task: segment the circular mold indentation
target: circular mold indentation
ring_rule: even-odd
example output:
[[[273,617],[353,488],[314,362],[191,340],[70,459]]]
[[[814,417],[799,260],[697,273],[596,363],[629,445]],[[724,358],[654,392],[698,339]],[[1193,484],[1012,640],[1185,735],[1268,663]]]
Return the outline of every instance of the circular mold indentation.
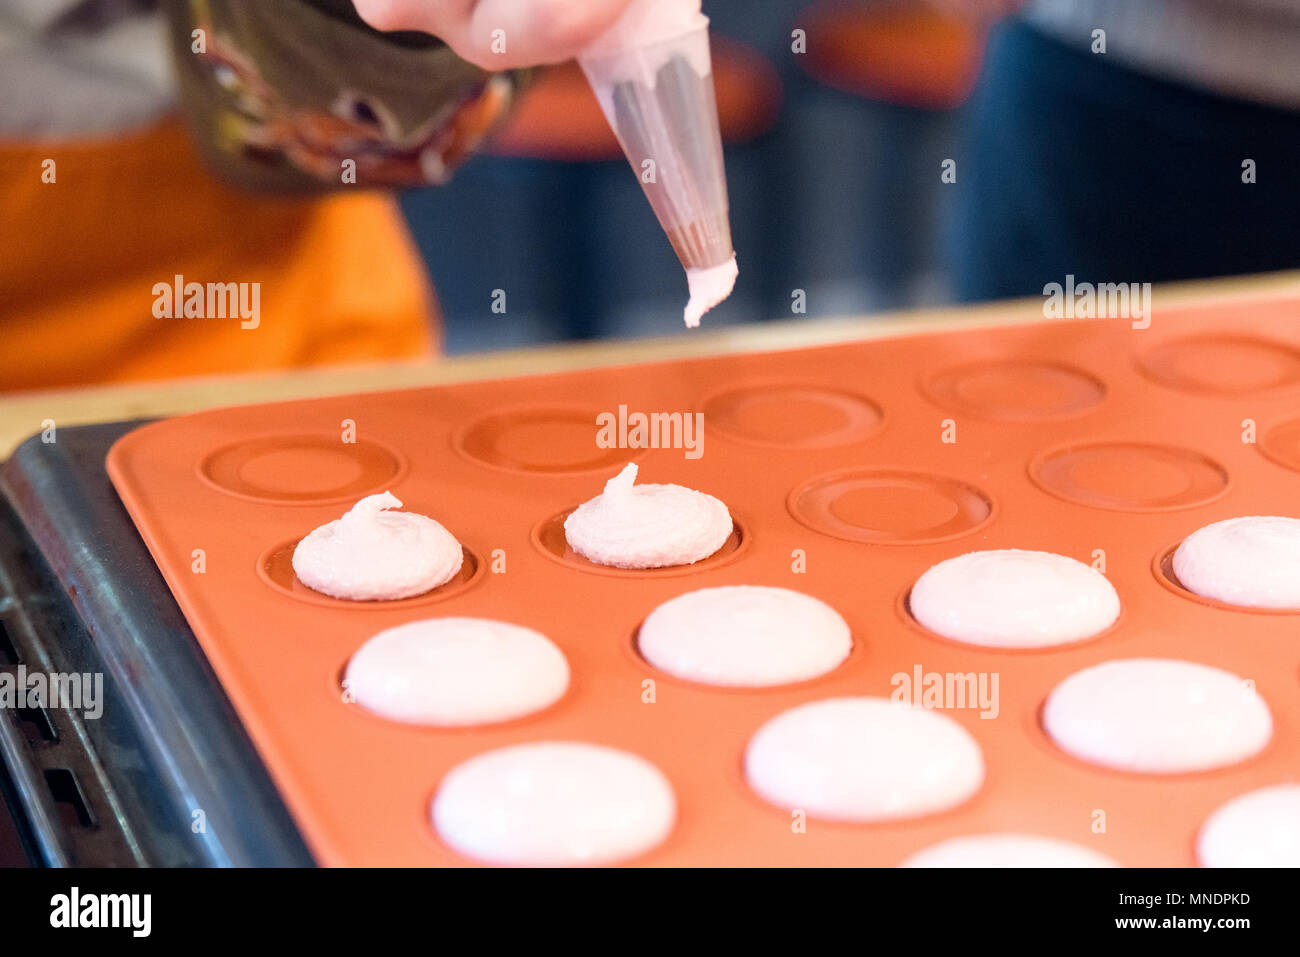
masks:
[[[1049,450],[1035,458],[1029,465],[1030,478],[1046,492],[1071,503],[1110,510],[1144,512],[1167,511],[1194,507],[1214,500],[1226,492],[1229,486],[1228,474],[1221,465],[1201,453],[1183,448],[1135,442],[1118,441],[1070,446]]]
[[[690,574],[715,568],[735,560],[749,546],[749,536],[734,515],[732,533],[718,550],[711,555],[692,564],[640,569],[628,569],[602,565],[588,560],[569,548],[563,522],[574,509],[568,509],[537,524],[533,529],[530,536],[532,543],[544,556],[567,566],[591,573],[621,577],[641,577],[645,576],[666,577]]]
[[[373,442],[344,443],[335,435],[296,434],[255,438],[226,446],[206,456],[197,466],[200,477],[215,488],[244,499],[279,504],[320,504],[357,499],[394,483],[406,470],[406,462],[399,453]]]
[[[458,573],[448,582],[423,594],[402,599],[354,601],[335,598],[316,591],[299,581],[293,570],[292,557],[299,540],[295,539],[269,548],[258,558],[256,570],[259,578],[272,588],[294,599],[334,608],[381,610],[398,609],[432,603],[452,597],[466,590],[484,576],[487,566],[471,549],[463,545],[464,560]]]
[[[1157,345],[1138,358],[1138,368],[1153,381],[1180,391],[1222,396],[1235,396],[1265,393],[1300,384],[1300,350],[1288,344],[1250,335],[1212,334],[1175,339]]]
[[[1168,590],[1179,596],[1205,606],[1229,611],[1268,615],[1300,615],[1300,608],[1274,608],[1231,604],[1198,594],[1185,587],[1179,580],[1173,569],[1173,557],[1178,548],[1182,544],[1181,540],[1154,554],[1152,565],[1152,571],[1157,581]]]
[[[1077,368],[1057,363],[1012,360],[972,363],[944,370],[924,382],[921,389],[941,407],[954,409],[979,417],[1000,420],[1030,422],[1073,417],[1089,411],[1103,401],[1107,390],[1100,380]]]
[[[819,448],[846,444],[866,438],[880,428],[884,414],[873,402],[855,393],[809,384],[773,382],[730,389],[707,397],[702,404],[705,426],[728,438],[747,443],[775,447],[798,448]]]
[[[1267,431],[1258,445],[1259,450],[1268,458],[1277,464],[1294,471],[1300,472],[1300,419],[1294,419],[1275,426]]]
[[[989,521],[994,512],[994,503],[985,493],[961,481],[934,474],[884,469],[849,469],[818,476],[793,489],[787,500],[788,509],[795,519],[810,529],[841,539],[874,544],[921,544],[947,540],[969,533]]]
[[[597,413],[588,409],[569,407],[530,407],[497,412],[473,421],[458,431],[453,438],[453,448],[475,463],[507,471],[537,474],[567,474],[619,468],[639,456],[640,449],[602,448],[597,445]]]

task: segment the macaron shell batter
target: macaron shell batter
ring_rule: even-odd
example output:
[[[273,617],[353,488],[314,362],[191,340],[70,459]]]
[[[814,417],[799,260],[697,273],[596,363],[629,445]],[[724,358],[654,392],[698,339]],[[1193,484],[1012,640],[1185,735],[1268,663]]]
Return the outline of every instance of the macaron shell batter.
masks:
[[[1143,773],[1166,774],[1208,770],[1241,762],[1263,750],[1272,736],[1272,718],[1266,703],[1242,678],[1221,669],[1183,660],[1134,658],[1108,661],[1073,673],[1052,690],[1042,710],[1042,726],[1059,748],[1083,761],[1120,770]]]
[[[834,670],[849,654],[853,646],[849,626],[834,609],[813,597],[783,588],[744,585],[707,588],[686,593],[655,607],[638,632],[638,649],[651,666],[680,678],[706,684],[740,687],[765,687],[807,680]]]
[[[1276,516],[1245,516],[1213,523],[1194,532],[1181,543],[1173,557],[1173,572],[1183,587],[1201,596],[1237,606],[1279,609],[1300,609],[1300,519]]]
[[[978,791],[984,779],[984,764],[980,746],[962,726],[944,715],[877,697],[828,698],[792,708],[767,721],[752,737],[745,752],[745,775],[757,795],[777,806],[805,811],[810,817],[846,821],[879,821],[911,818],[943,811],[963,803]]]
[[[924,848],[902,862],[900,867],[915,868],[1107,868],[1118,866],[1115,861],[1099,853],[1072,842],[1028,834],[999,833],[957,837]]]
[[[359,706],[389,720],[446,727],[494,723],[513,719],[544,709],[564,695],[569,683],[569,667],[561,650],[539,632],[512,624],[478,618],[439,618],[412,622],[377,633],[353,655],[346,669],[345,688]]]
[[[682,486],[670,484],[634,485],[638,467],[631,463],[607,482],[603,493],[576,508],[564,521],[566,541],[576,553],[592,562],[613,567],[636,569],[689,565],[710,556],[725,544],[734,527],[728,508],[717,498]]]
[[[738,267],[734,254],[730,259],[718,266],[700,269],[687,269],[689,300],[684,310],[685,325],[689,328],[697,328],[703,315],[730,296],[738,276]]]
[[[318,527],[300,541],[293,553],[292,564],[297,578],[307,587],[335,598],[350,600],[393,600],[421,595],[451,580],[460,571],[465,552],[454,536],[435,520],[413,513],[390,511],[403,505],[391,492],[364,497],[341,518]]]
[[[676,822],[676,801],[670,782],[653,764],[634,754],[609,747],[576,742],[546,741],[494,749],[455,766],[444,778],[432,803],[432,820],[440,839],[462,854],[487,863],[516,866],[592,865],[624,860],[653,849],[665,840]]]
[[[1300,868],[1300,784],[1291,783],[1258,789],[1236,797],[1215,810],[1202,826],[1197,845],[1199,863],[1205,867],[1277,867]]]
[[[1004,648],[1039,648],[1076,642],[1096,635],[1114,623],[1120,614],[1120,601],[1114,588],[1102,573],[1068,556],[1039,551],[1009,549],[972,552],[935,564],[917,580],[908,598],[912,616],[925,628],[948,639],[974,645]]]

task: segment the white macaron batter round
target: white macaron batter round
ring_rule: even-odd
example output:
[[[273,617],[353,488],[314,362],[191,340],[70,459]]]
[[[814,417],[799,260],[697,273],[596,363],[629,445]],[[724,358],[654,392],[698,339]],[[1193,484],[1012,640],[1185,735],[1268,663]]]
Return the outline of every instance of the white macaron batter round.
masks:
[[[1120,600],[1114,588],[1102,573],[1073,558],[1043,551],[1006,549],[972,552],[935,564],[918,579],[908,596],[911,613],[920,625],[943,637],[968,644],[1001,648],[1039,648],[1078,642],[1108,629],[1120,615]]]
[[[563,696],[569,684],[569,668],[563,652],[543,634],[521,626],[488,619],[453,617],[415,621],[382,631],[370,638],[351,658],[345,672],[345,689],[355,702],[367,710],[391,720],[438,726],[463,726],[508,721],[546,708]]]
[[[845,697],[824,699],[795,707],[772,717],[753,734],[744,756],[745,775],[752,789],[767,802],[821,819],[864,822],[913,818],[946,810],[962,803],[977,793],[984,779],[984,762],[979,744],[960,724],[945,715],[879,697]]]
[[[603,493],[586,502],[569,514],[564,523],[565,536],[570,549],[593,563],[625,569],[643,569],[691,565],[718,552],[733,532],[733,521],[727,508],[718,498],[675,484],[634,484],[638,467],[631,463],[606,483]]]
[[[666,840],[676,820],[676,801],[670,782],[653,764],[633,753],[583,742],[545,741],[504,747],[481,754],[453,767],[442,780],[431,806],[432,823],[441,839],[459,853],[483,862],[511,866],[579,866],[612,863],[650,851]]]
[[[706,588],[685,593],[656,607],[642,624],[637,637],[640,653],[652,666],[680,678],[701,683],[737,687],[763,687],[809,680],[833,670],[847,658],[853,646],[849,626],[833,608],[813,597],[785,588],[741,585]]]
[[[1162,774],[1202,771],[1238,763],[1262,751],[1272,736],[1272,719],[1268,707],[1250,683],[1235,674],[1203,664],[1177,659],[1132,658],[1108,661],[1075,672],[1053,688],[1042,710],[1042,724],[1049,737],[1064,751],[1088,763],[1131,772]]]
[[[1187,537],[1176,550],[1172,562],[1174,574],[1183,587],[1200,596],[1237,606],[1273,609],[1300,609],[1300,519],[1280,516],[1246,516],[1221,521],[1202,527]]]
[[[1016,833],[992,833],[957,837],[926,847],[904,860],[899,866],[911,868],[1102,868],[1117,867],[1116,862],[1102,854],[1072,842],[1037,835]]]
[[[341,518],[316,528],[297,544],[291,560],[297,579],[315,591],[338,599],[361,601],[395,600],[423,594],[450,581],[460,571],[464,556],[463,548],[451,533],[439,523],[421,514],[395,511],[403,503],[389,492],[362,498]]]
[[[1210,815],[1202,826],[1197,840],[1197,857],[1203,867],[1275,867],[1300,868],[1300,783],[1286,783],[1250,791],[1223,804]]]

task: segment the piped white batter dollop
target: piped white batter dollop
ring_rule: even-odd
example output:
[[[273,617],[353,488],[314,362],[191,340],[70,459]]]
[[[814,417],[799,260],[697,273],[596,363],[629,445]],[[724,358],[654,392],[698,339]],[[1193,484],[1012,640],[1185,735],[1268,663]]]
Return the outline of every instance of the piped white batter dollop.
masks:
[[[1052,690],[1042,710],[1042,726],[1059,748],[1082,760],[1109,768],[1142,773],[1178,773],[1207,770],[1237,763],[1263,750],[1272,736],[1271,712],[1251,683],[1229,672],[1203,664],[1173,659],[1132,658],[1108,661],[1073,673]]]
[[[734,254],[731,259],[717,266],[700,269],[686,269],[690,297],[684,312],[685,325],[689,328],[697,328],[704,314],[728,298],[733,290],[738,274],[738,266]]]
[[[345,688],[355,702],[371,712],[395,721],[443,726],[462,726],[506,721],[541,710],[562,697],[569,683],[569,668],[564,654],[545,635],[521,626],[488,619],[454,617],[415,621],[374,634],[354,655],[346,668]]]
[[[1173,573],[1184,587],[1198,595],[1238,606],[1283,609],[1300,609],[1300,519],[1280,516],[1246,516],[1219,521],[1195,531],[1180,544],[1173,558]]]
[[[391,511],[403,505],[393,494],[386,492],[361,499],[345,515],[310,532],[295,548],[291,562],[298,580],[311,589],[336,598],[352,600],[393,600],[420,595],[450,581],[460,570],[463,560],[463,548],[443,525],[425,516],[412,513]]]
[[[1119,866],[1115,861],[1104,855],[1075,843],[1036,835],[1013,833],[996,833],[956,837],[927,847],[905,859],[900,866],[910,868],[1106,868]]]
[[[483,862],[514,866],[594,865],[626,859],[653,849],[665,840],[675,824],[676,804],[671,783],[653,764],[630,752],[587,743],[546,741],[512,746],[485,752],[453,768],[443,780],[432,803],[432,822],[441,839],[458,852]]]
[[[645,620],[638,633],[638,646],[643,657],[656,668],[686,680],[725,686],[761,687],[808,680],[833,670],[850,654],[852,644],[849,626],[833,608],[810,596],[784,588],[753,586],[724,586],[691,591],[657,606]]]
[[[1215,810],[1202,826],[1197,843],[1198,860],[1202,867],[1277,867],[1300,868],[1300,784],[1291,783],[1262,788],[1236,797]]]
[[[1088,638],[1108,628],[1120,615],[1120,601],[1114,588],[1103,574],[1075,559],[1049,552],[1012,549],[973,552],[938,563],[919,577],[909,596],[910,611],[922,626],[952,640],[989,647],[1034,648],[1065,644]]]
[[[782,808],[804,810],[810,817],[849,821],[874,821],[911,818],[946,810],[966,801],[978,791],[984,778],[984,763],[979,745],[964,728],[947,716],[883,698],[849,697],[819,700],[784,711],[757,729],[745,751],[745,775],[752,789],[765,800]]]
[[[613,567],[639,569],[693,564],[717,552],[732,534],[733,524],[728,508],[715,497],[674,484],[654,484],[634,485],[638,467],[631,463],[606,483],[604,492],[575,509],[564,521],[565,535],[569,547],[589,561]]]

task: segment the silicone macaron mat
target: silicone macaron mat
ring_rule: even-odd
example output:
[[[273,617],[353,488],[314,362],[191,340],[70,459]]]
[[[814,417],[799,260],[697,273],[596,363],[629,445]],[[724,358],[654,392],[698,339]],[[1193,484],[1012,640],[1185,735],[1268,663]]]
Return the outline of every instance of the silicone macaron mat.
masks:
[[[1187,534],[1220,518],[1300,512],[1300,303],[1284,301],[1158,311],[1147,330],[1117,319],[1032,324],[214,411],[150,424],[120,440],[108,458],[111,477],[315,854],[323,864],[451,865],[473,863],[444,844],[430,823],[429,804],[448,769],[489,749],[535,740],[581,740],[646,757],[668,777],[677,798],[677,822],[665,842],[629,863],[653,865],[892,865],[940,839],[1009,830],[1071,840],[1129,866],[1194,865],[1196,831],[1215,807],[1254,788],[1295,779],[1300,743],[1300,615],[1235,609],[1188,594],[1171,577],[1168,555]],[[742,763],[747,741],[766,720],[795,705],[833,696],[891,696],[916,675],[997,676],[997,700],[943,711],[973,735],[985,756],[985,782],[969,801],[942,814],[886,823],[798,822],[748,787]],[[1273,714],[1273,738],[1259,755],[1213,772],[1166,775],[1112,771],[1069,757],[1041,730],[1039,712],[1052,687],[1087,665],[1128,657],[1172,657],[1219,667],[1252,681]],[[354,652],[379,630],[434,615],[494,618],[539,630],[562,648],[572,672],[568,692],[547,710],[504,724],[451,730],[390,722],[344,700],[340,677]],[[741,691],[690,683],[657,671],[637,655],[637,627],[658,604],[694,588],[735,584],[783,586],[823,599],[849,622],[854,649],[834,672],[793,686]],[[1002,651],[959,644],[929,633],[908,615],[908,588],[933,564],[968,551],[998,548],[1049,550],[1103,569],[1123,602],[1119,621],[1094,639],[1060,649]],[[365,495],[389,489],[411,510],[438,519],[464,544],[467,559],[458,578],[424,596],[391,602],[345,602],[314,593],[293,578],[293,544]],[[637,572],[594,567],[566,550],[561,519],[632,459],[645,483],[676,483],[720,497],[735,517],[735,534],[717,555],[689,567]],[[703,413],[697,448],[607,448],[597,441],[597,416],[642,413]]]

